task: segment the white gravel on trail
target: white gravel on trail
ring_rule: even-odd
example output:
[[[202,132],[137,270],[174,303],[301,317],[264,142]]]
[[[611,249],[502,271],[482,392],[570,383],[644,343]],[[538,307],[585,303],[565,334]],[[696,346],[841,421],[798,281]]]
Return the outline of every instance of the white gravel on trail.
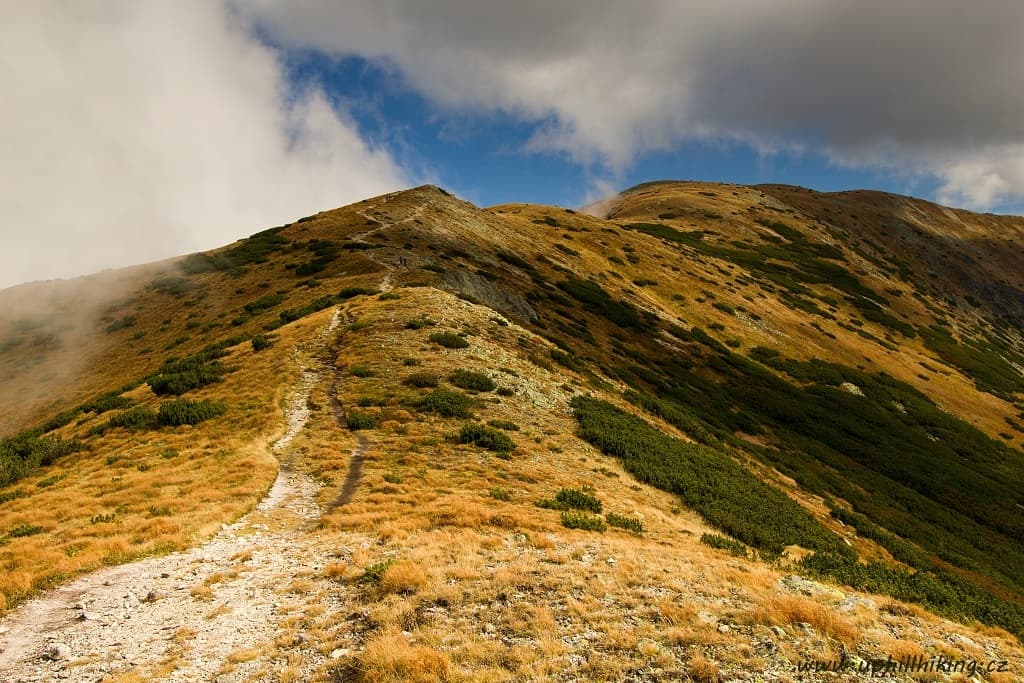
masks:
[[[288,467],[288,446],[309,420],[308,397],[321,378],[320,368],[306,368],[293,390],[285,408],[286,433],[271,446],[283,464],[271,490],[253,511],[232,525],[225,525],[210,541],[193,549],[94,572],[51,591],[16,608],[0,622],[0,678],[4,683],[54,680],[101,681],[114,673],[174,660],[174,670],[156,680],[177,681],[243,681],[267,665],[259,656],[225,665],[233,653],[235,661],[247,659],[240,651],[258,649],[272,641],[303,596],[287,591],[297,575],[321,570],[323,559],[305,533],[322,512],[315,500],[319,484],[309,477]],[[303,664],[304,673],[310,673],[323,659],[311,651]],[[338,311],[316,340],[322,343],[341,320]]]

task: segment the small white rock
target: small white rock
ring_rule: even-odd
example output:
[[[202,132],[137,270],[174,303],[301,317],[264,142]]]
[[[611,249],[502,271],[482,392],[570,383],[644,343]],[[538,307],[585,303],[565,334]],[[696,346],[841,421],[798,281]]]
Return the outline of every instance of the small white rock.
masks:
[[[55,642],[48,646],[44,654],[46,658],[52,661],[60,661],[68,659],[71,654],[71,650],[69,646],[63,643]]]

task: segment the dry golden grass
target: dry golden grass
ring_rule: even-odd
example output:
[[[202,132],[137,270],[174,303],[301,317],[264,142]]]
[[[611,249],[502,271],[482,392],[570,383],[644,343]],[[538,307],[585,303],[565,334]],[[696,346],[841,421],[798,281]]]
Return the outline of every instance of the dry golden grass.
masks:
[[[716,663],[708,659],[701,654],[696,654],[690,661],[688,667],[687,674],[691,680],[700,683],[716,683],[721,680],[720,675],[720,668]]]
[[[197,635],[196,631],[188,627],[181,627],[177,629],[172,637],[172,643],[181,644],[193,638]]]
[[[896,661],[902,661],[909,660],[920,657],[926,659],[930,656],[928,652],[917,643],[912,641],[900,640],[895,640],[884,646],[885,653]]]
[[[225,603],[221,603],[215,608],[206,614],[205,617],[207,619],[214,619],[221,616],[231,613],[232,609],[229,605]]]
[[[662,599],[657,606],[660,615],[658,620],[673,626],[682,626],[689,623],[697,612],[697,608],[691,603],[682,604],[682,605]]]
[[[381,634],[369,642],[359,658],[358,665],[361,680],[367,683],[431,683],[451,680],[452,674],[451,662],[445,653],[426,647],[413,645],[399,632],[392,631]]]
[[[330,579],[337,580],[344,579],[348,571],[348,565],[343,562],[333,562],[328,564],[324,568],[324,576]]]
[[[782,626],[788,626],[804,623],[808,624],[820,633],[826,634],[848,646],[854,646],[861,636],[856,628],[848,623],[833,610],[812,599],[801,596],[781,595],[764,599],[751,616],[755,623]]]
[[[379,281],[382,267],[361,253],[344,252],[335,263],[336,275],[325,274],[298,287],[292,272],[282,267],[289,254],[282,250],[264,264],[251,264],[242,272],[216,272],[184,276],[193,288],[180,298],[156,291],[151,285],[158,278],[183,277],[174,259],[65,281],[41,282],[0,291],[0,375],[4,385],[0,397],[0,434],[11,432],[154,372],[168,355],[184,356],[238,333],[258,334],[267,320],[277,317],[277,308],[239,325],[231,323],[247,303],[274,291],[292,292],[292,301],[282,306],[296,306],[323,295],[336,293],[344,286],[371,286]],[[349,214],[346,220],[333,217],[314,223],[294,224],[285,233],[295,240],[334,239],[361,229],[364,221]],[[110,323],[129,316],[135,323],[113,333],[105,330]],[[9,348],[5,342],[20,342]]]
[[[104,566],[185,548],[249,511],[272,483],[277,465],[267,446],[284,430],[280,405],[299,368],[292,351],[326,323],[331,314],[330,309],[275,331],[278,339],[273,347],[255,354],[247,343],[234,348],[222,362],[238,369],[225,375],[223,381],[189,393],[189,398],[222,401],[228,406],[227,414],[198,426],[137,433],[115,428],[100,436],[84,436],[87,449],[15,485],[32,493],[0,506],[0,530],[26,523],[43,527],[44,533],[10,540],[0,548],[0,560],[7,570],[0,576],[0,612],[56,580]],[[56,432],[64,436],[84,435],[90,427],[109,419],[109,415],[87,417]],[[127,394],[139,404],[154,407],[161,402],[144,385]],[[57,472],[57,482],[43,489],[35,485]]]
[[[383,574],[380,585],[382,590],[386,593],[396,593],[406,595],[415,593],[427,584],[427,575],[420,565],[408,560],[402,560],[391,565]]]
[[[938,640],[951,626],[916,608],[841,616],[816,598],[773,596],[780,573],[777,567],[733,558],[700,545],[698,538],[711,528],[667,493],[637,485],[618,463],[574,437],[576,425],[566,406],[574,392],[595,389],[563,367],[549,371],[529,359],[547,355],[551,344],[517,325],[498,325],[491,310],[424,287],[399,288],[395,301],[362,296],[345,303],[346,325],[357,319],[361,327],[341,329],[336,360],[341,368],[368,367],[370,377],[342,373],[337,396],[343,405],[380,416],[378,427],[360,433],[365,445],[362,479],[350,503],[329,512],[307,538],[323,551],[319,571],[281,579],[288,603],[267,652],[240,651],[226,666],[265,657],[281,680],[303,680],[308,661],[297,651],[300,633],[318,661],[342,647],[354,654],[320,668],[318,680],[337,680],[337,671],[369,681],[541,679],[565,674],[569,656],[587,652],[580,679],[617,680],[626,672],[656,665],[680,679],[717,680],[724,667],[761,668],[764,662],[740,632],[716,630],[715,623],[740,623],[767,638],[765,624],[810,623],[816,631],[849,646],[878,642],[909,651],[920,629]],[[281,432],[280,391],[297,373],[291,353],[310,354],[312,335],[330,316],[329,310],[277,331],[275,347],[256,355],[243,344],[226,361],[243,369],[195,395],[225,400],[233,412],[198,429],[160,432],[160,443],[138,443],[131,435],[111,433],[75,462],[80,470],[30,498],[50,502],[79,492],[76,504],[102,511],[125,504],[114,523],[85,524],[90,514],[70,508],[44,519],[24,499],[0,507],[0,523],[41,520],[45,528],[34,558],[27,538],[16,547],[25,562],[0,576],[0,598],[27,594],[66,546],[99,562],[133,558],[140,538],[190,544],[247,509],[271,480],[274,466],[265,445]],[[401,384],[413,356],[421,369],[445,377],[458,367],[484,372],[516,392],[511,398],[480,394],[476,417],[512,421],[521,429],[510,434],[518,446],[508,460],[445,440],[463,421],[421,413],[410,405],[424,392]],[[312,391],[310,422],[293,443],[297,466],[323,484],[317,502],[330,509],[345,481],[357,435],[336,427],[327,381]],[[612,529],[600,534],[564,530],[558,514],[532,505],[564,487],[591,486],[609,511],[638,516],[646,526],[642,537]],[[695,277],[644,288],[636,296],[640,304],[704,326],[717,321],[746,346],[771,342],[709,305],[681,308],[670,295],[699,296],[701,278],[716,278],[713,264],[690,264]],[[601,238],[617,249],[627,240],[644,252],[645,264],[621,268],[627,279],[654,275],[654,262],[679,258],[670,247],[641,235],[601,233],[602,224],[580,215],[565,220],[592,233],[572,233],[584,268],[607,271]],[[495,245],[522,251],[521,237],[499,209],[472,222],[453,221],[452,235],[477,239],[492,234]],[[819,354],[823,339],[799,326],[803,318],[768,300],[758,310],[805,352]],[[356,220],[351,210],[339,210],[309,225],[305,238],[346,235]],[[465,331],[471,348],[454,352],[425,343],[430,330]],[[370,565],[394,557],[377,590],[355,580]],[[828,354],[881,353],[863,340],[844,338]],[[559,232],[544,229],[532,249],[549,255]],[[1020,647],[996,633],[965,631],[1018,653]],[[406,330],[404,320],[427,316],[438,323],[428,330]],[[617,297],[629,287],[603,276],[602,284]],[[194,596],[212,600],[215,582],[196,586]],[[625,406],[618,394],[624,387],[611,379],[608,399]],[[489,496],[496,487],[512,492],[509,503]],[[154,401],[143,386],[132,395],[144,403]],[[169,516],[150,516],[149,507],[170,509]],[[178,458],[159,458],[166,447],[180,451]],[[533,226],[531,208],[515,220]],[[587,646],[572,643],[580,633],[590,634]],[[220,489],[222,481],[236,482],[229,495]],[[800,502],[821,512],[820,499]],[[120,457],[111,466],[100,465],[108,455]]]
[[[106,679],[110,683],[148,683],[152,680],[149,676],[133,670],[134,671],[122,672],[116,673]]]
[[[213,590],[207,585],[194,586],[190,591],[190,595],[200,600],[209,601],[213,599]]]
[[[245,550],[247,551],[240,552],[233,555],[230,559],[239,563],[243,563],[247,562],[252,559],[252,550]]]
[[[518,446],[510,461],[444,440],[461,422],[427,414],[403,413],[404,435],[389,429],[368,430],[362,484],[350,504],[331,513],[316,533],[341,545],[354,532],[377,540],[367,547],[354,546],[341,565],[364,568],[392,556],[426,571],[413,592],[363,591],[379,601],[361,605],[373,627],[365,636],[353,637],[350,625],[327,611],[321,617],[325,651],[371,643],[403,630],[414,634],[410,645],[445,651],[454,677],[476,680],[537,679],[561,671],[570,648],[562,640],[588,630],[597,633],[601,652],[588,658],[584,674],[596,680],[615,680],[624,671],[655,664],[685,679],[696,647],[711,664],[693,673],[710,676],[726,667],[765,667],[760,654],[735,632],[721,632],[697,614],[703,610],[728,623],[810,623],[818,633],[854,647],[870,632],[881,643],[889,625],[865,611],[839,616],[830,605],[813,598],[776,597],[779,568],[739,560],[701,545],[698,538],[709,527],[665,493],[635,485],[618,463],[576,439],[559,439],[560,453],[546,447],[558,435],[573,434],[576,425],[565,407],[564,376],[541,369],[500,341],[503,334],[530,336],[524,330],[489,324],[487,310],[423,290],[402,289],[400,299],[383,304],[371,299],[354,302],[351,312],[370,327],[342,333],[339,363],[370,367],[373,376],[341,382],[339,398],[346,406],[372,395],[383,418],[421,392],[398,384],[406,371],[401,361],[425,333],[404,329],[403,320],[427,314],[448,329],[475,329],[470,349],[457,353],[428,348],[418,351],[419,369],[444,374],[456,366],[491,373],[495,367],[510,367],[517,375],[497,375],[552,401],[543,411],[518,396],[476,406],[479,418],[510,420],[522,428],[511,434]],[[608,509],[643,517],[646,531],[640,538],[612,530],[599,534],[563,530],[557,514],[532,506],[561,487],[592,486]],[[321,498],[329,501],[340,486],[347,458],[331,449],[316,449],[314,439],[327,432],[331,415],[320,412],[296,442],[306,448],[310,462],[301,465],[316,473],[321,458],[339,468]],[[529,640],[523,648],[494,647],[497,633]],[[352,569],[326,569],[322,573],[350,579],[362,573]],[[513,491],[512,503],[491,498],[494,487]],[[912,643],[905,619],[881,613],[899,622],[894,628]],[[365,675],[398,676],[395,664]],[[687,597],[679,600],[651,596],[662,589]],[[399,484],[382,482],[385,474],[399,476]],[[792,661],[806,654],[783,649]],[[624,627],[625,616],[641,625]],[[361,672],[367,662],[357,656]]]
[[[0,353],[0,377],[4,382],[0,394],[0,434],[6,435],[33,421],[43,420],[62,409],[119,386],[144,374],[142,358],[124,354],[123,337],[103,333],[103,328],[113,319],[122,315],[120,309],[130,296],[154,278],[160,267],[155,264],[96,274],[84,280],[43,282],[0,291],[0,344],[24,337],[24,342]],[[43,343],[28,343],[36,340],[48,340]]]
[[[243,648],[230,653],[227,661],[233,664],[237,664],[252,661],[261,655],[262,651],[258,648]]]
[[[303,659],[300,655],[292,654],[288,657],[288,665],[278,673],[278,679],[280,683],[301,683],[303,677],[302,670]]]
[[[231,571],[229,572],[217,572],[210,575],[203,580],[203,585],[208,586],[216,585],[216,584],[232,580],[237,577],[237,572]]]

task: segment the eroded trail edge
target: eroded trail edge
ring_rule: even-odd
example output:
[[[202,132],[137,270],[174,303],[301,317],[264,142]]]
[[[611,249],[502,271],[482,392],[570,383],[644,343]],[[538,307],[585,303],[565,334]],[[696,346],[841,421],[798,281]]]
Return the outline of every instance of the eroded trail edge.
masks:
[[[358,487],[361,478],[364,455],[368,442],[365,436],[356,432],[356,445],[352,452],[346,478],[338,495],[327,508],[328,513],[350,502]],[[334,364],[329,396],[333,413],[339,428],[343,430],[347,429],[346,413],[343,404],[338,398],[342,373],[338,367]],[[336,356],[336,348],[331,347],[332,356]]]
[[[209,542],[189,550],[97,571],[53,590],[16,608],[0,622],[0,667],[4,681],[95,680],[133,669],[165,681],[244,680],[255,671],[244,662],[228,661],[240,651],[259,648],[274,638],[279,623],[289,615],[289,597],[283,587],[302,571],[318,571],[319,558],[300,538],[322,513],[316,499],[320,484],[292,466],[291,442],[304,428],[310,416],[308,401],[323,372],[319,364],[310,363],[292,388],[285,407],[286,432],[270,447],[281,464],[275,483],[254,510],[233,524],[224,526]],[[341,321],[340,311],[336,311],[329,324],[319,331],[315,342],[322,349]]]

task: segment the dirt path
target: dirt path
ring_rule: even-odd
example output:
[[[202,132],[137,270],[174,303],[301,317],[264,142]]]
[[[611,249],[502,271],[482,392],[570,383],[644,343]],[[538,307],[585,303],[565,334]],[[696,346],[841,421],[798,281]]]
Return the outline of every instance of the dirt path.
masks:
[[[369,221],[378,222],[378,226],[354,235],[351,239],[358,240],[364,240],[371,235],[399,224],[412,221],[420,217],[428,206],[425,202],[418,205],[403,218],[389,222],[383,222],[371,215],[374,210],[381,206],[386,205],[390,197],[388,194],[380,203],[371,205],[363,210],[355,211],[358,215]],[[408,269],[403,265],[391,263],[379,257],[371,251],[366,252],[367,257],[381,265],[386,271],[379,286],[380,292],[389,292],[395,287],[399,275]]]
[[[350,502],[357,489],[362,473],[362,468],[367,439],[363,434],[356,432],[357,443],[352,453],[346,478],[337,498],[328,506],[327,513]],[[332,379],[329,392],[332,410],[339,428],[347,429],[346,415],[343,405],[338,397],[342,373],[338,367],[334,365]],[[348,322],[352,321],[351,315],[342,312]],[[337,349],[332,349],[333,354]]]
[[[356,491],[362,475],[362,468],[366,438],[360,435],[356,447],[353,451],[349,468],[344,484],[338,496],[329,506],[327,511],[329,512],[350,502]]]
[[[270,447],[282,465],[271,490],[253,511],[197,548],[98,571],[58,588],[13,610],[0,624],[0,681],[99,681],[112,674],[148,666],[147,678],[174,681],[242,681],[260,669],[259,657],[247,655],[272,641],[298,598],[286,589],[297,576],[322,569],[322,554],[306,538],[307,531],[323,513],[315,500],[319,486],[313,479],[291,467],[294,456],[288,446],[309,420],[308,398],[323,374],[319,367],[305,367],[285,407],[286,432]],[[363,444],[359,442],[342,496],[350,497],[357,483]],[[341,322],[340,310],[317,336],[322,345]],[[302,669],[311,671],[320,663],[315,656],[308,657]]]
[[[389,228],[395,225],[411,221],[421,217],[428,204],[424,202],[418,205],[407,215],[401,219],[389,222],[383,222],[371,215],[371,212],[379,207],[387,204],[390,196],[389,194],[379,203],[371,205],[365,209],[356,211],[356,213],[368,221],[379,223],[378,226],[357,234],[353,236],[353,239],[362,240],[372,234]]]

